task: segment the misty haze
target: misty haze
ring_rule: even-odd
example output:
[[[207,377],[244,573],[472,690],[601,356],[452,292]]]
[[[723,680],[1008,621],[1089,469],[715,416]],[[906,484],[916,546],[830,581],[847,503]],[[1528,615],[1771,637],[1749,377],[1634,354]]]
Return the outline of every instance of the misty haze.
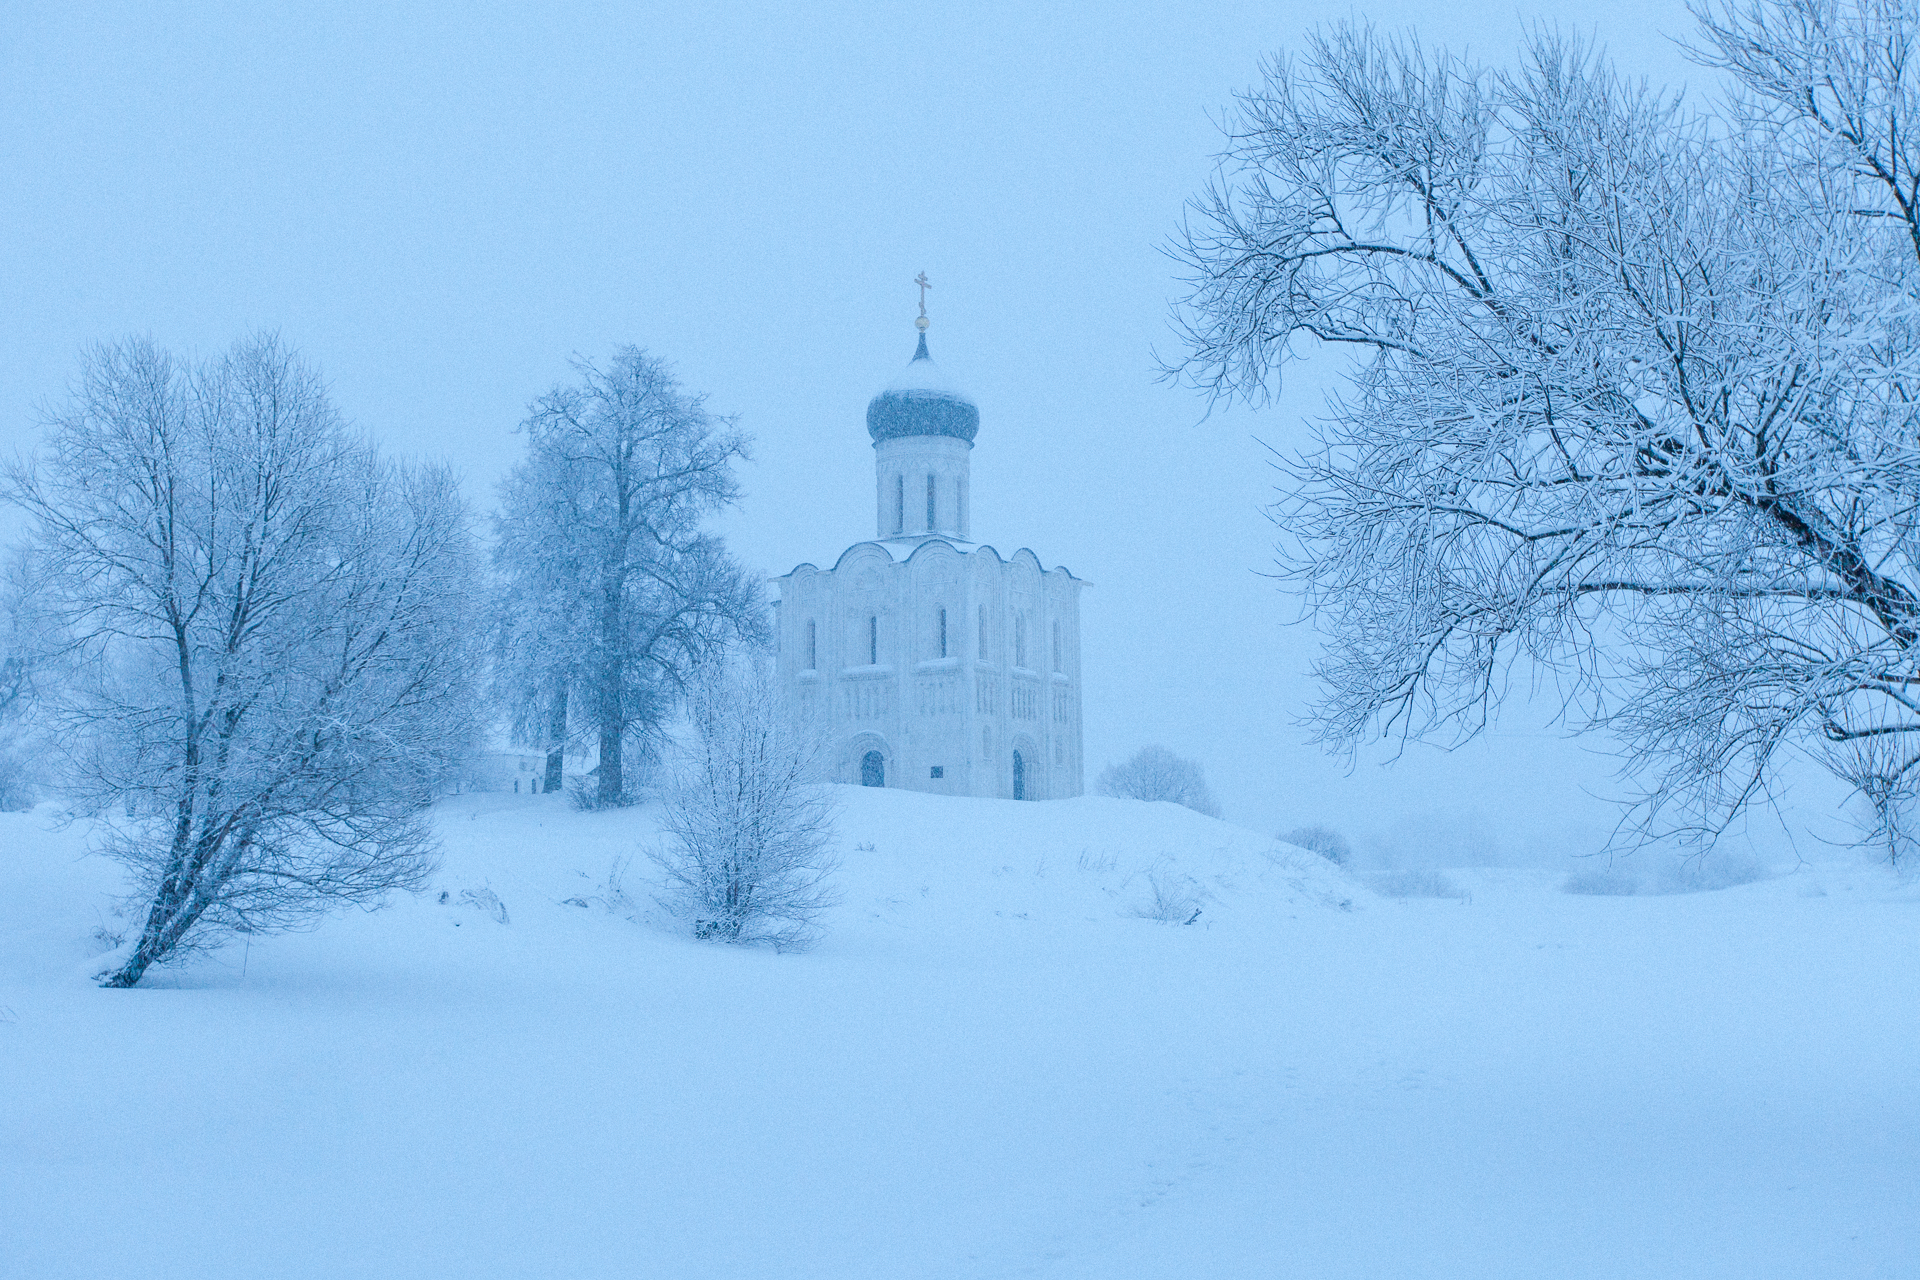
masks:
[[[802,7],[65,5],[15,0],[0,25],[0,1277],[782,1277],[1920,1278],[1920,517],[1920,0],[1636,0],[1478,12],[1426,4]]]

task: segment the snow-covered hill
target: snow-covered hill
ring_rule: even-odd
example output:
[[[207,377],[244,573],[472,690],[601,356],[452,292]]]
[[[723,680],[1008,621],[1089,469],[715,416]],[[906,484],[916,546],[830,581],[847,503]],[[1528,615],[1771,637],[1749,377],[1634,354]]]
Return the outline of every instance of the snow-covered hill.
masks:
[[[1455,871],[1456,899],[1381,900],[1317,857],[1174,807],[1095,799],[1019,805],[844,788],[840,903],[821,947],[800,956],[699,945],[656,926],[645,893],[647,813],[575,814],[553,797],[466,796],[438,807],[447,860],[434,892],[154,974],[142,991],[100,992],[81,979],[113,876],[43,815],[0,815],[0,1274],[12,1278],[832,1276],[1777,1277],[1911,1275],[1920,1235],[1911,1200],[1920,1060],[1914,1041],[1920,902],[1878,871],[1809,872],[1718,893],[1624,898],[1565,895],[1542,874]]]

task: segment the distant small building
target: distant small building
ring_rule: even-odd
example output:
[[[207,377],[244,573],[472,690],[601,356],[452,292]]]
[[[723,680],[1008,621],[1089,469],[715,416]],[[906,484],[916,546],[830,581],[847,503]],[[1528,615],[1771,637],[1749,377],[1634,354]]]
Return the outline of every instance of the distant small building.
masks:
[[[1083,794],[1079,593],[1085,584],[1063,568],[1048,569],[1025,547],[1004,559],[994,547],[971,541],[969,465],[980,414],[970,398],[944,380],[929,354],[923,301],[918,348],[903,375],[871,400],[866,417],[876,463],[876,538],[850,546],[827,571],[804,563],[777,580],[778,675],[791,716],[826,742],[832,780],[956,795],[1029,800]]]
[[[460,778],[460,791],[535,793],[538,789],[538,782],[544,771],[544,754],[530,750],[492,749],[477,752],[469,757]]]

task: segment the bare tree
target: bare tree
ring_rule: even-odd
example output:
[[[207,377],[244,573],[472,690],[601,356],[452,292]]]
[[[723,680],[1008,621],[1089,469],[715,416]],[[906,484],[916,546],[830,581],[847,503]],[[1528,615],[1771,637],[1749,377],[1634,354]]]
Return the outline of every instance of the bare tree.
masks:
[[[134,986],[150,965],[238,933],[293,927],[341,904],[375,905],[392,890],[420,885],[436,858],[422,810],[438,776],[466,752],[473,729],[467,608],[474,582],[466,517],[448,472],[387,464],[342,428],[316,373],[271,335],[242,341],[223,357],[191,368],[142,340],[92,349],[70,404],[50,420],[44,457],[9,474],[11,495],[32,515],[45,614],[60,628],[76,666],[53,713],[65,744],[69,780],[81,805],[111,823],[105,850],[130,866],[143,912],[137,936],[101,977],[105,986]]]
[[[630,790],[624,752],[633,740],[650,746],[699,667],[739,639],[758,640],[765,628],[761,590],[702,526],[706,517],[739,496],[731,464],[745,453],[745,440],[729,420],[709,415],[702,398],[683,392],[667,364],[628,345],[604,367],[577,359],[578,384],[556,388],[537,400],[527,421],[528,456],[503,485],[496,557],[504,592],[497,667],[520,738],[548,750],[548,784],[558,783],[560,753],[577,732],[591,735],[598,747],[597,804],[626,804]]]
[[[1220,809],[1205,781],[1203,770],[1198,763],[1179,756],[1163,746],[1149,744],[1123,763],[1109,766],[1096,779],[1096,790],[1103,795],[1147,801],[1163,801],[1179,804],[1211,817],[1220,817]]]
[[[733,943],[770,943],[782,949],[804,946],[816,936],[818,916],[838,899],[827,882],[837,864],[831,854],[834,808],[826,790],[811,780],[818,775],[817,744],[797,731],[782,708],[777,685],[767,663],[743,660],[707,672],[689,703],[689,733],[670,754],[662,824],[670,842],[654,855],[669,890],[668,905],[691,923],[696,937]]]
[[[1920,745],[1919,565],[1920,455],[1915,436],[1914,244],[1903,198],[1866,160],[1747,108],[1710,118],[1621,79],[1579,45],[1542,36],[1511,75],[1346,25],[1313,37],[1300,61],[1271,63],[1263,87],[1243,97],[1219,180],[1197,203],[1176,251],[1192,272],[1179,314],[1189,349],[1178,370],[1211,395],[1267,399],[1287,358],[1333,347],[1356,355],[1347,395],[1334,404],[1314,449],[1290,461],[1281,558],[1328,637],[1313,720],[1323,742],[1348,747],[1369,733],[1464,736],[1480,730],[1518,661],[1558,682],[1567,721],[1619,734],[1645,801],[1626,833],[1710,836],[1767,789],[1784,749],[1805,748],[1846,776],[1832,749],[1881,736]],[[1806,42],[1808,29],[1769,25],[1789,6],[1769,6],[1737,31]],[[1890,97],[1862,117],[1862,137],[1895,123]],[[1906,26],[1877,28],[1905,60]],[[1889,174],[1913,182],[1905,158]]]

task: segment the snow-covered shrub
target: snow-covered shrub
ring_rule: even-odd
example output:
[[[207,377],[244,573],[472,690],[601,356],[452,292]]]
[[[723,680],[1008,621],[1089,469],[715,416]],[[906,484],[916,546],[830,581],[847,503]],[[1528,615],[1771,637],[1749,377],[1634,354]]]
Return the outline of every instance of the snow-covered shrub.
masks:
[[[565,793],[571,808],[581,812],[590,812],[608,808],[623,808],[634,802],[628,794],[622,794],[610,799],[602,799],[596,780],[592,777],[573,776],[565,779]]]
[[[1562,891],[1571,894],[1601,896],[1625,896],[1640,893],[1640,878],[1624,867],[1610,864],[1585,868],[1570,873],[1562,884]]]
[[[0,811],[23,811],[31,808],[38,797],[25,763],[12,752],[0,748]]]
[[[28,557],[23,551],[15,556],[0,587],[0,811],[21,811],[31,808],[38,797],[38,761],[47,751],[41,718],[32,714],[38,709],[35,688],[52,674],[49,650],[57,646],[30,603],[36,596]]]
[[[1148,873],[1148,898],[1132,911],[1136,917],[1170,923],[1193,924],[1201,913],[1198,887],[1190,877],[1157,869]]]
[[[1751,853],[1718,850],[1686,856],[1672,854],[1651,856],[1636,867],[1617,863],[1571,872],[1562,885],[1563,893],[1622,896],[1641,894],[1658,895],[1704,892],[1734,887],[1770,878],[1771,869]]]
[[[1751,853],[1717,849],[1699,855],[1673,858],[1660,867],[1651,891],[1668,894],[1712,891],[1753,883],[1770,878],[1771,869]]]
[[[460,890],[457,901],[462,905],[478,910],[503,925],[510,924],[509,914],[505,905],[491,887],[484,884],[480,887]]]
[[[1097,777],[1096,790],[1102,795],[1146,801],[1164,801],[1180,804],[1211,817],[1219,817],[1221,812],[1204,779],[1203,770],[1198,763],[1178,756],[1163,746],[1149,744],[1123,763],[1109,766]]]
[[[1339,832],[1325,826],[1314,825],[1296,828],[1278,837],[1281,841],[1319,854],[1329,861],[1339,865],[1346,865],[1351,861],[1352,853],[1350,844]]]
[[[1469,900],[1471,895],[1441,872],[1427,869],[1377,871],[1365,877],[1370,887],[1383,896],[1397,898],[1427,898]]]
[[[669,841],[650,855],[663,872],[667,891],[661,904],[689,925],[697,938],[734,943],[770,943],[780,950],[804,946],[817,936],[817,918],[838,899],[827,880],[838,865],[828,850],[834,834],[832,800],[811,779],[815,776],[817,746],[796,732],[782,712],[772,674],[762,662],[738,662],[708,675],[690,701],[688,735],[669,756],[664,774],[662,826]]]

